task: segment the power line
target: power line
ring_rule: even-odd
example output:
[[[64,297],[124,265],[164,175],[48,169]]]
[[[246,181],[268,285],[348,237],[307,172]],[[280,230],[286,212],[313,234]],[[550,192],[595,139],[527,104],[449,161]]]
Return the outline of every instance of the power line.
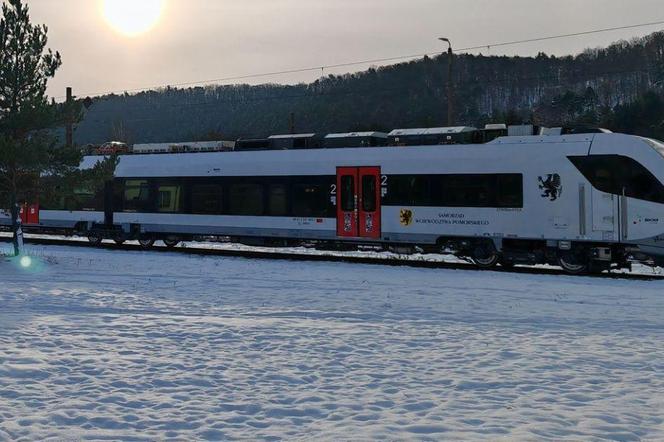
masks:
[[[599,29],[574,33],[557,35],[530,39],[513,41],[495,44],[478,46],[460,49],[457,51],[466,51],[487,48],[491,48],[529,43],[565,38],[602,33],[621,30],[633,29],[643,27],[659,25],[664,24],[664,21],[653,22],[631,25]]]
[[[397,61],[401,61],[445,54],[447,51],[431,51],[426,53],[406,55],[384,58],[370,59],[329,65],[285,70],[219,78],[214,79],[179,83],[131,89],[102,92],[82,95],[95,97],[112,94],[146,91],[168,87],[176,87],[191,86],[259,78],[308,72],[369,64],[383,63]],[[461,52],[489,48],[501,47],[566,38],[623,30],[640,28],[664,24],[664,20],[617,27],[605,28],[579,32],[512,41],[468,47],[454,50],[454,52]],[[65,97],[55,97],[60,99]]]

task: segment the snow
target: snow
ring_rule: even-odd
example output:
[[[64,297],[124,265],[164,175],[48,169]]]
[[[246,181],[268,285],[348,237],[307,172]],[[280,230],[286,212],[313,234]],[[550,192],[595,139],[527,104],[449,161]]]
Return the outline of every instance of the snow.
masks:
[[[191,440],[262,439],[571,439],[656,440],[664,438],[664,282],[377,266],[340,263],[275,261],[193,256],[171,253],[125,252],[63,247],[27,246],[36,266],[26,271],[12,261],[0,259],[0,440],[89,439],[153,440],[171,438]]]
[[[467,265],[474,268],[470,262],[451,255],[424,253],[403,254],[392,252],[366,250],[352,251],[327,251],[303,246],[278,248],[270,247],[248,246],[235,243],[221,242],[201,242],[190,241],[179,243],[175,248],[181,250],[189,249],[198,250],[214,250],[222,252],[252,252],[270,254],[277,253],[285,255],[310,256],[347,257],[367,258],[385,261],[393,265],[395,261],[441,263],[455,265]],[[610,271],[613,275],[626,274],[657,278],[664,278],[663,269],[658,267],[653,268],[642,264],[634,263],[631,271],[626,269]],[[89,240],[84,237],[70,237],[54,235],[24,234],[25,239],[61,241],[65,243],[75,242],[89,245]],[[517,268],[522,267],[562,272],[561,267],[542,264],[533,266],[516,266]],[[0,232],[0,237],[10,242],[11,234]],[[139,246],[139,241],[126,241],[124,245]],[[161,248],[166,247],[163,242],[157,241],[154,246]],[[104,240],[103,244],[112,246],[116,244],[111,240]]]

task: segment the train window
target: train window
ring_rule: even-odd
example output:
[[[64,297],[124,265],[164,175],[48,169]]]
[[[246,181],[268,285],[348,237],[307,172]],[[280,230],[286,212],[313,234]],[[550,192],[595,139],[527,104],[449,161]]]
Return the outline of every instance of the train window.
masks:
[[[84,189],[64,190],[59,188],[56,191],[60,194],[55,198],[49,198],[46,193],[43,198],[42,209],[47,207],[52,210],[79,211],[94,211],[96,207],[95,200],[95,195],[91,190]]]
[[[75,200],[75,207],[69,210],[94,211],[98,208],[97,197],[93,189],[84,189],[74,189],[74,195],[73,200]]]
[[[388,177],[388,193],[384,204],[403,205],[409,206],[413,205],[413,191],[414,177],[405,175],[400,175],[398,176],[392,176]]]
[[[497,208],[523,208],[523,174],[504,174],[498,176],[498,195]]]
[[[124,211],[148,211],[150,202],[150,190],[148,180],[125,180],[124,199]]]
[[[664,185],[647,169],[633,158],[617,155],[592,155],[579,157],[568,157],[572,162],[597,190],[607,193],[620,195],[624,194],[629,197],[642,200],[660,203],[664,203]]]
[[[328,186],[320,184],[302,184],[298,183],[293,185],[292,190],[292,200],[293,216],[300,217],[325,217],[328,213]],[[348,177],[352,179],[354,177]]]
[[[244,216],[262,216],[265,211],[263,185],[254,183],[244,184],[237,183],[230,186],[229,199],[229,210],[231,215]]]
[[[206,215],[217,215],[222,214],[223,203],[223,191],[221,185],[193,185],[191,192],[191,209],[193,214]]]
[[[447,175],[440,178],[442,194],[435,205],[446,207],[491,207],[496,206],[496,193],[495,182],[496,180],[494,175]]]
[[[341,177],[341,210],[345,212],[355,211],[355,177],[350,175],[345,175]]]
[[[523,176],[519,174],[451,174],[449,175],[413,175],[389,176],[389,187],[385,205],[391,205],[442,207],[497,208],[523,208]]]
[[[160,189],[158,199],[159,197],[158,203],[158,207],[161,212],[162,210],[163,209],[168,208],[172,203],[171,192],[169,191]]]
[[[285,216],[288,214],[287,199],[287,187],[282,184],[273,184],[269,186],[268,198],[269,202],[269,215],[274,216]]]
[[[372,175],[367,175],[362,177],[362,207],[363,211],[368,212],[375,212],[377,207],[376,194],[376,176]]]
[[[430,178],[427,176],[421,175],[423,176],[415,176],[410,178],[410,204],[416,206],[420,205],[423,206],[428,206],[432,205],[431,196],[431,187]]]
[[[157,211],[161,213],[178,213],[181,209],[181,198],[182,194],[181,190],[181,186],[173,185],[160,185],[157,190],[158,200]]]
[[[399,176],[390,176],[388,179],[389,187],[388,196],[385,202],[387,204],[393,204],[411,206],[431,206],[431,177],[423,175],[401,175]]]

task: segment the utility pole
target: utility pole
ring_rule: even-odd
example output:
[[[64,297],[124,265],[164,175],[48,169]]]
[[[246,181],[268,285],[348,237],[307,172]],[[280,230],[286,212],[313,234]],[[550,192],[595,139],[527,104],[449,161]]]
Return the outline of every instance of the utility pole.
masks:
[[[448,127],[453,127],[455,124],[454,109],[454,101],[453,78],[453,59],[454,55],[451,43],[448,38],[439,38],[439,40],[448,43],[449,46],[447,54],[448,62],[447,94],[448,106],[447,113],[448,117],[448,121],[447,123]]]
[[[295,134],[295,113],[293,112],[291,112],[289,118],[289,128],[290,134]]]
[[[66,106],[67,112],[66,117],[66,143],[67,147],[73,147],[73,119],[71,114],[71,110],[73,102],[73,92],[71,87],[66,87]]]

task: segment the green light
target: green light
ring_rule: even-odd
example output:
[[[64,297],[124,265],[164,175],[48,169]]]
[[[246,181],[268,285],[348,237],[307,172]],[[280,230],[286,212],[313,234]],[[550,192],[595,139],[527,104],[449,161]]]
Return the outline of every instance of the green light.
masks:
[[[24,256],[19,260],[21,267],[26,268],[26,269],[32,266],[32,259],[28,256]]]

